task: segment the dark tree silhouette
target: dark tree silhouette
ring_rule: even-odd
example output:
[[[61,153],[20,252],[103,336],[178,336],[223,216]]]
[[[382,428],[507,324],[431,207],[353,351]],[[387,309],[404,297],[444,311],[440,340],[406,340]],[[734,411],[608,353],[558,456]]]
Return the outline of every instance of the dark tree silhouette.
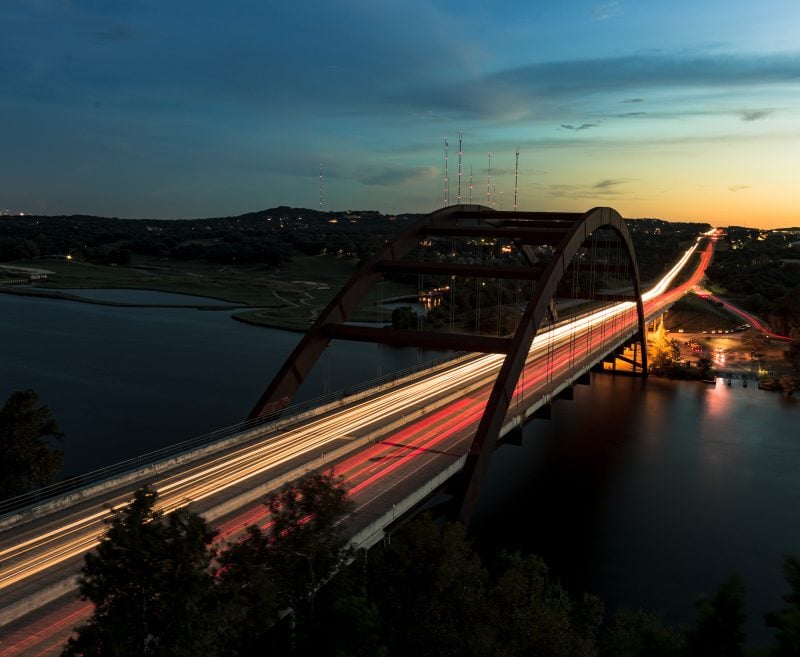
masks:
[[[351,509],[351,503],[339,480],[330,474],[312,474],[270,497],[266,504],[270,512],[271,522],[267,528],[249,527],[247,540],[230,546],[220,557],[222,565],[221,576],[222,584],[250,601],[258,616],[246,620],[254,626],[265,627],[264,618],[276,619],[279,610],[292,609],[298,623],[298,632],[301,636],[314,616],[315,599],[321,587],[346,564],[352,555],[348,541],[338,521]]]
[[[27,492],[33,488],[51,483],[62,466],[62,451],[47,443],[47,437],[60,439],[63,435],[49,408],[45,405],[40,405],[38,396],[35,391],[29,389],[12,393],[0,412],[0,499],[6,499]]]
[[[177,657],[220,654],[221,630],[215,615],[217,608],[210,565],[215,553],[211,546],[215,534],[200,516],[181,510],[165,515],[154,509],[158,493],[146,488],[136,492],[130,504],[113,510],[106,533],[96,550],[87,554],[79,582],[82,597],[94,603],[95,609],[87,623],[77,628],[77,636],[70,639],[63,653],[64,657],[128,655]]]
[[[787,556],[784,563],[784,572],[791,591],[783,597],[787,606],[780,611],[765,615],[766,626],[776,629],[777,645],[773,648],[772,653],[775,657],[796,657],[800,655],[800,558],[792,556]]]
[[[744,625],[746,618],[744,610],[745,600],[745,588],[739,577],[733,576],[724,581],[713,595],[699,600],[696,605],[696,614],[695,627],[686,632],[687,646],[689,657],[742,657],[744,653],[745,630]]]

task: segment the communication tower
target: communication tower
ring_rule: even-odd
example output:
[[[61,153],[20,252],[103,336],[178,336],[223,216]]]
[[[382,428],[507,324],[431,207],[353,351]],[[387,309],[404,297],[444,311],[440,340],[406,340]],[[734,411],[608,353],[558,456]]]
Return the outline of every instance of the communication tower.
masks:
[[[463,132],[459,130],[459,140],[458,163],[458,182],[457,203],[460,205],[462,201],[461,198],[461,190],[462,168],[462,140]]]
[[[471,206],[472,202],[473,180],[473,173],[472,164],[470,167],[470,172],[469,193],[469,203]]]
[[[445,136],[444,143],[445,150],[444,167],[444,205],[445,207],[449,205],[449,191],[448,168],[448,140]]]
[[[322,212],[323,210],[323,164],[324,163],[320,162],[319,167],[319,211]]]
[[[487,187],[487,207],[491,207],[491,164],[492,154],[490,151],[488,154],[488,164]]]

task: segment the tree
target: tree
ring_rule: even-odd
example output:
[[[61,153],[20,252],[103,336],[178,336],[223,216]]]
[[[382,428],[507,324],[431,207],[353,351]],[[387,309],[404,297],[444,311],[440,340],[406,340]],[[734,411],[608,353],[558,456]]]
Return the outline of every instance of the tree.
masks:
[[[784,351],[784,359],[790,363],[795,370],[800,370],[800,339],[796,339],[790,343],[788,349]]]
[[[745,636],[744,625],[746,618],[744,610],[745,598],[745,588],[740,578],[733,576],[724,581],[712,596],[700,599],[696,604],[696,612],[695,627],[686,632],[688,655],[692,657],[743,657]]]
[[[604,607],[597,597],[585,594],[575,601],[550,574],[547,566],[539,556],[512,554],[501,556],[493,583],[489,593],[490,607],[490,621],[497,633],[494,643],[502,646],[504,655],[524,657],[531,655],[554,657],[592,657],[596,656],[599,630],[604,614]]]
[[[489,605],[487,598],[488,573],[466,539],[464,526],[457,524],[447,524],[440,530],[428,516],[414,520],[403,528],[402,535],[395,537],[390,545],[369,554],[368,594],[380,610],[385,644],[390,647],[390,655],[413,655],[417,657],[464,656],[487,654],[495,639],[494,628],[488,618]]]
[[[214,545],[216,534],[200,516],[181,508],[166,515],[156,509],[158,493],[148,488],[138,490],[130,503],[112,510],[107,530],[95,551],[88,553],[79,580],[80,595],[96,605],[91,618],[81,626],[62,653],[64,657],[98,657],[123,655],[179,657],[199,655],[223,657],[263,652],[265,637],[286,614],[298,620],[298,637],[307,644],[311,642],[314,601],[319,589],[349,560],[351,553],[338,522],[351,506],[340,481],[329,475],[310,475],[266,500],[272,516],[267,531],[252,525],[244,538],[220,553]]]
[[[95,551],[88,553],[79,580],[81,597],[94,603],[95,609],[87,623],[77,628],[77,636],[70,639],[63,653],[64,657],[81,656],[152,655],[169,656],[218,655],[224,629],[213,617],[217,607],[211,563],[216,554],[211,545],[215,534],[200,516],[181,509],[166,515],[154,509],[158,493],[147,488],[138,490],[129,504],[112,510],[111,518],[107,520],[108,529]]]
[[[392,312],[392,327],[395,329],[406,330],[410,329],[414,330],[417,329],[418,321],[418,315],[414,312],[410,306],[403,306],[395,308]]]
[[[790,396],[800,388],[800,380],[799,378],[787,375],[783,375],[785,376],[780,377],[779,382],[780,386],[784,393]]]
[[[255,526],[248,527],[248,539],[230,546],[220,557],[220,577],[222,588],[246,603],[241,621],[251,634],[259,635],[276,621],[280,613],[290,610],[295,620],[298,641],[309,641],[315,620],[315,603],[318,591],[354,556],[340,522],[353,506],[339,479],[327,473],[309,475],[270,497],[266,503],[271,519],[266,529]]]
[[[640,611],[632,611],[623,609],[615,612],[608,621],[601,646],[600,657],[681,657],[684,653],[684,645],[680,635],[654,615]]]
[[[700,357],[697,361],[698,368],[700,377],[706,379],[711,376],[712,364],[713,364],[711,358],[705,357]]]
[[[772,654],[776,657],[797,657],[800,653],[800,557],[787,556],[784,562],[784,572],[791,591],[782,597],[788,606],[778,612],[765,614],[765,621],[767,626],[776,629],[777,646],[773,648]]]
[[[356,554],[353,562],[341,571],[319,591],[315,601],[315,616],[313,630],[310,637],[302,645],[298,655],[306,654],[310,657],[323,657],[330,654],[339,657],[386,657],[389,653],[383,636],[380,610],[376,602],[369,597],[366,588],[366,580],[371,556],[364,550]]]
[[[653,336],[651,341],[650,354],[650,361],[654,370],[660,371],[673,365],[676,361],[680,359],[680,348],[679,344],[676,340],[668,338],[663,322],[660,322],[658,327]]]
[[[339,522],[352,508],[352,503],[342,485],[342,481],[330,473],[319,473],[306,476],[293,485],[270,497],[267,502],[271,518],[271,526],[264,535],[269,542],[272,566],[278,574],[279,589],[283,604],[301,606],[311,615],[316,591],[350,559],[349,543]]]
[[[467,539],[463,525],[449,523],[439,528],[428,516],[413,519],[390,543],[369,553],[368,596],[379,607],[384,641],[390,655],[424,657],[502,655],[506,657],[589,657],[596,654],[598,630],[603,616],[603,606],[591,595],[574,602],[551,575],[541,558],[531,555],[503,554],[488,568]]]
[[[0,451],[3,455],[0,459],[0,499],[5,499],[25,493],[37,486],[50,484],[61,467],[63,453],[46,442],[46,437],[59,439],[64,436],[47,405],[39,405],[39,398],[35,391],[29,389],[12,393],[0,412]]]

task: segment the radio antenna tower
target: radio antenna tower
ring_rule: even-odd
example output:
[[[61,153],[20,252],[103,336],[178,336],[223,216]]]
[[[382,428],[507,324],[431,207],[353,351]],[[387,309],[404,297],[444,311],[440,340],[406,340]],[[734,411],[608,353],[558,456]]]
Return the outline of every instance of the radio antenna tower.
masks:
[[[319,211],[323,213],[323,164],[324,163],[320,162],[319,169]]]
[[[470,172],[469,193],[469,203],[471,206],[472,202],[473,180],[473,169],[471,164],[470,168]]]
[[[462,169],[462,140],[463,132],[459,130],[459,141],[458,164],[458,184],[457,201],[460,206],[462,201],[461,196],[461,191]]]
[[[492,154],[490,151],[488,154],[488,164],[487,187],[487,206],[491,208],[491,162]]]
[[[518,182],[519,155],[520,153],[519,147],[517,147],[516,152],[515,174],[514,195],[514,212],[517,212],[517,204]]]
[[[446,208],[449,204],[449,192],[448,169],[448,140],[445,136],[444,142],[445,150],[444,173],[444,205]]]

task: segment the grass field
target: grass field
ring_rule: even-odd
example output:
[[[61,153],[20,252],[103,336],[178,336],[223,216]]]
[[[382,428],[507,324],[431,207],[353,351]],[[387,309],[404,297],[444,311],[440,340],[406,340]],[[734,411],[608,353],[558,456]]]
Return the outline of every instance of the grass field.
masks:
[[[665,326],[671,333],[671,337],[679,340],[683,359],[694,362],[702,355],[712,358],[715,368],[726,371],[737,371],[742,373],[763,376],[778,376],[790,373],[791,369],[788,362],[782,357],[787,343],[766,338],[754,328],[732,333],[723,333],[742,325],[743,319],[690,293],[682,298],[665,314]],[[685,343],[690,340],[703,347],[704,352],[697,354]],[[751,353],[759,353],[759,358],[752,358]]]
[[[700,298],[693,294],[688,294],[674,304],[672,308],[665,314],[665,326],[672,331],[677,331],[681,329],[688,332],[698,332],[714,330],[730,330],[741,324],[743,320],[727,311]]]
[[[297,330],[306,330],[333,296],[356,271],[356,261],[327,256],[295,256],[290,264],[278,270],[257,266],[223,266],[197,261],[164,261],[154,258],[137,257],[127,266],[107,266],[75,261],[43,260],[21,261],[7,264],[45,269],[53,272],[46,281],[39,282],[36,287],[51,290],[47,295],[81,300],[79,292],[59,294],[58,290],[102,289],[141,289],[209,297],[229,302],[233,306],[246,308],[233,316],[237,319],[255,324]],[[375,319],[377,295],[372,295],[359,308],[353,319],[358,320]],[[382,283],[380,295],[384,298],[410,293],[416,290],[390,283]],[[10,288],[13,293],[27,293],[25,288]]]

